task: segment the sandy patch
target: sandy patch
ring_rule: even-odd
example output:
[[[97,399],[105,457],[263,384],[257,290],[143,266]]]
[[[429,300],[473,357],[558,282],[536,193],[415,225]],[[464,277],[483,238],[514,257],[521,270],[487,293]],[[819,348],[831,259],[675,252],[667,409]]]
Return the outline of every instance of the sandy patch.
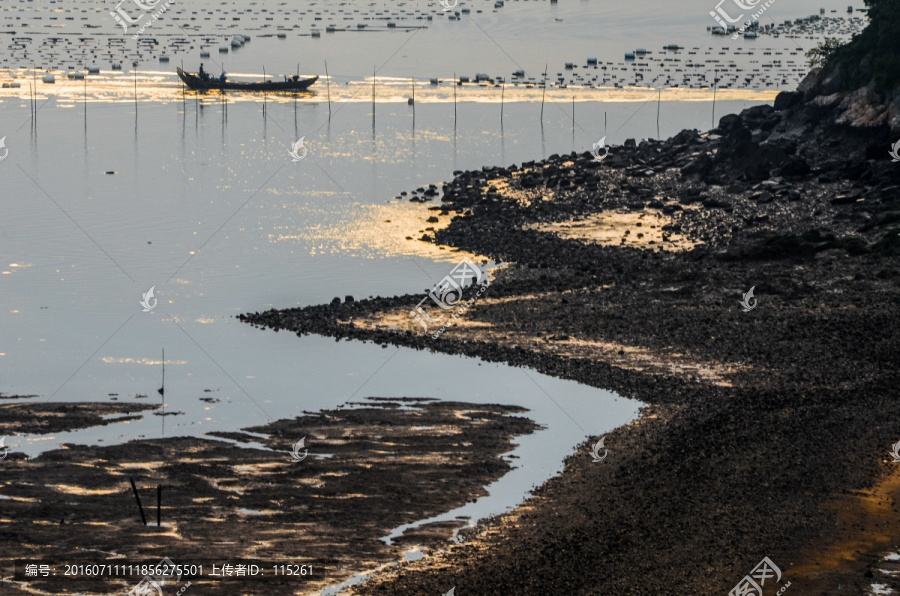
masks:
[[[884,562],[876,563],[887,550],[895,549],[900,542],[900,528],[896,523],[896,511],[900,501],[900,467],[894,464],[887,463],[894,466],[889,473],[871,489],[832,497],[821,506],[837,515],[837,528],[825,545],[819,541],[804,553],[789,572],[811,592],[823,590],[842,584],[850,590],[864,577],[865,570],[872,565],[880,568],[866,584],[873,584],[879,579],[885,581],[895,566],[889,555]]]
[[[709,361],[703,361],[691,355],[673,352],[659,352],[648,348],[607,341],[579,338],[566,335],[547,337],[535,336],[504,328],[463,315],[454,320],[445,332],[452,332],[456,339],[491,342],[508,347],[520,347],[537,352],[549,353],[570,358],[585,359],[604,362],[623,369],[639,371],[653,374],[697,377],[710,384],[726,387],[733,386],[730,377],[744,368],[738,365]],[[394,309],[363,318],[356,318],[339,322],[361,329],[374,330],[385,330],[400,333],[410,331],[416,334],[424,334],[423,326],[412,318],[408,310]],[[498,299],[479,298],[474,307],[480,304],[489,305],[518,300],[534,300],[540,296],[517,296]],[[441,324],[450,320],[447,313],[435,326],[429,328],[429,333],[437,332]],[[451,314],[456,310],[447,310]]]
[[[692,249],[697,243],[680,234],[664,231],[663,227],[674,222],[671,218],[656,210],[648,209],[641,212],[602,212],[586,217],[546,224],[530,224],[525,229],[557,234],[560,238],[577,240],[587,243],[615,246],[619,245],[647,249],[656,249],[661,247],[668,251],[684,251]]]

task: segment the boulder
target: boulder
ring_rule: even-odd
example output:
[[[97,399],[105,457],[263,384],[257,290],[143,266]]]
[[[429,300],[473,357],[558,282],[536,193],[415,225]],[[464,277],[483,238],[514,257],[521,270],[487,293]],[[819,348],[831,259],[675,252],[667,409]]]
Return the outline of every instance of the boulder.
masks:
[[[680,169],[683,176],[697,176],[704,177],[712,170],[714,163],[710,155],[704,153]]]
[[[720,163],[729,160],[741,159],[747,157],[755,150],[757,146],[752,140],[752,134],[750,130],[743,126],[729,132],[721,141],[715,161]]]
[[[788,110],[802,103],[803,99],[803,93],[797,92],[786,91],[779,93],[774,102],[774,110],[779,111]]]
[[[722,117],[719,122],[718,129],[723,135],[727,135],[732,132],[736,131],[743,127],[743,122],[740,116],[733,114],[729,114]]]

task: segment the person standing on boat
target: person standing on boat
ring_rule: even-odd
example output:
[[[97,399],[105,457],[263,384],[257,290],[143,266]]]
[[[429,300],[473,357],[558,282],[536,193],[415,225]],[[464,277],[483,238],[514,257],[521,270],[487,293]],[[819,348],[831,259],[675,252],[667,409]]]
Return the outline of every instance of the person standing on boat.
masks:
[[[199,72],[198,74],[200,79],[205,81],[209,78],[207,73],[204,70],[202,62],[199,67]]]

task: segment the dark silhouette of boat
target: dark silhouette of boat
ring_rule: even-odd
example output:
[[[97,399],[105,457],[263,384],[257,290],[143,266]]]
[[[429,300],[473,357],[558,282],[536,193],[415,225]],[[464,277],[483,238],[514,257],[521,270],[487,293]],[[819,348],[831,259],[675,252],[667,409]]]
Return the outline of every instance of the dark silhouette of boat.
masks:
[[[177,67],[177,74],[190,89],[197,90],[233,90],[256,91],[300,91],[305,90],[318,80],[318,76],[302,79],[296,75],[283,81],[269,80],[262,82],[236,82],[228,80],[226,76],[214,77],[206,73],[188,73]]]

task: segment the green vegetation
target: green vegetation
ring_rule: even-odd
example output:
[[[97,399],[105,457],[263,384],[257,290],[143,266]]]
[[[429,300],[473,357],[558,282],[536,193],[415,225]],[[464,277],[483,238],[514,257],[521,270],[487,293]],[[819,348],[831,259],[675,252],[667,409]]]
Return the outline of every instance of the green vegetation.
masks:
[[[825,66],[834,54],[837,49],[844,45],[838,40],[833,38],[828,38],[813,49],[808,51],[805,56],[809,61],[810,68],[821,68]]]
[[[838,68],[841,78],[841,88],[851,90],[873,83],[876,91],[892,94],[900,83],[900,0],[864,0],[869,9],[870,24],[848,43],[832,50],[825,69],[828,73]]]

